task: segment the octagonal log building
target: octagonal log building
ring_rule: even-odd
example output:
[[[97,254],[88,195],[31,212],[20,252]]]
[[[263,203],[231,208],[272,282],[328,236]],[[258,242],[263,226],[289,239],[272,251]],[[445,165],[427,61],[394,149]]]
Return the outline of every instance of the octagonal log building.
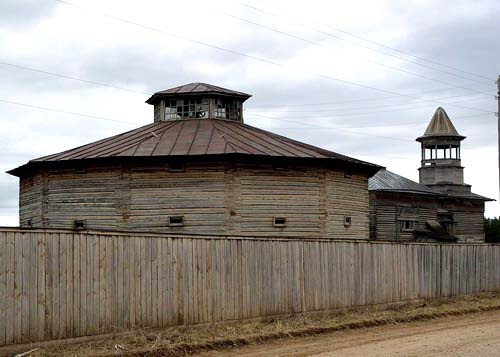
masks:
[[[20,177],[20,227],[199,234],[369,239],[368,195],[368,179],[379,170],[379,166],[306,144],[244,124],[243,119],[243,104],[251,95],[203,83],[192,83],[156,93],[146,102],[154,106],[154,122],[134,130],[56,154],[34,159],[8,173]]]

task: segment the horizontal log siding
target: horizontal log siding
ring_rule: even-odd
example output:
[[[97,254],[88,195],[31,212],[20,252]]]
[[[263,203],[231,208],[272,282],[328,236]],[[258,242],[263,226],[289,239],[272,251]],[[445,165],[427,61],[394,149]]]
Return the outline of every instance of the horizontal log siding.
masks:
[[[20,209],[19,212],[20,226],[28,226],[28,220],[31,220],[32,225],[35,227],[42,227],[42,180],[41,175],[38,173],[20,179],[19,205]]]
[[[327,196],[326,207],[327,212],[326,229],[326,237],[331,238],[367,239],[369,236],[369,206],[368,177],[364,175],[358,175],[354,174],[349,178],[344,177],[344,171],[340,170],[330,170],[326,172],[326,192]],[[351,217],[352,224],[348,227],[344,226],[344,217]]]
[[[423,196],[407,193],[402,193],[380,192],[372,191],[370,194],[370,209],[372,212],[370,216],[370,224],[376,228],[375,233],[371,235],[372,239],[376,239],[400,241],[414,241],[415,237],[413,232],[401,232],[399,224],[400,220],[409,219],[414,220],[414,229],[427,230],[426,222],[430,220],[437,220],[438,205],[438,201],[437,197],[427,196]],[[411,208],[415,209],[415,214],[405,214],[400,211],[405,208]]]
[[[464,245],[410,244],[317,240],[228,238],[99,233],[78,234],[62,231],[23,231],[15,229],[0,229],[0,345],[4,345],[101,334],[138,327],[159,327],[231,320],[368,305],[500,290],[500,245]]]
[[[86,168],[84,172],[78,173],[73,170],[52,170],[48,171],[46,186],[46,191],[44,195],[43,218],[45,227],[53,227],[70,229],[74,227],[74,219],[86,220],[88,227],[99,227],[99,229],[106,229],[115,230],[120,228],[119,220],[121,219],[115,195],[117,184],[120,179],[121,168],[117,167]]]
[[[240,228],[241,234],[283,236],[301,236],[320,237],[320,182],[317,169],[280,171],[258,168],[253,170],[244,167],[236,171],[241,175],[240,184],[240,204],[236,213],[240,221]],[[285,217],[287,221],[286,227],[273,227],[273,217]]]
[[[307,166],[291,166],[283,170],[276,170],[269,164],[237,164],[218,162],[186,162],[184,172],[169,172],[167,164],[108,166],[98,166],[50,170],[37,177],[35,185],[30,189],[23,180],[21,187],[21,212],[25,212],[21,219],[21,226],[27,226],[27,217],[33,218],[33,226],[37,228],[55,228],[72,229],[76,219],[86,219],[88,229],[100,229],[150,232],[266,236],[368,239],[368,203],[367,176],[355,175],[346,179],[342,170]],[[184,227],[168,226],[168,216],[184,216]],[[288,221],[284,227],[273,226],[273,217],[284,217]],[[349,216],[353,219],[350,227],[344,227],[344,216]]]
[[[165,231],[184,232],[210,234],[224,234],[227,215],[225,200],[225,169],[223,163],[207,165],[188,165],[185,172],[169,172],[165,168],[156,170],[146,169],[138,171],[132,170],[130,181],[130,218],[125,228],[134,230]],[[184,216],[184,227],[168,227],[168,216]]]
[[[472,212],[456,211],[453,213],[454,219],[457,223],[455,225],[455,234],[459,239],[460,242],[475,242],[477,243],[484,242],[485,238],[484,227],[484,212]]]

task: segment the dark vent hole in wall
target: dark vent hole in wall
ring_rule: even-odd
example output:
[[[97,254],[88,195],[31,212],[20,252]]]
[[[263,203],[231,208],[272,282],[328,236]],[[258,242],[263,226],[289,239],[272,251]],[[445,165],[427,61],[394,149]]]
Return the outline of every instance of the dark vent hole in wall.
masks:
[[[352,176],[352,171],[350,170],[345,170],[344,173],[344,177],[347,178],[351,178]]]
[[[276,227],[282,227],[286,226],[287,222],[287,219],[284,217],[274,217],[273,224]]]
[[[346,227],[350,227],[352,223],[352,220],[350,216],[345,216],[344,219],[344,226]]]
[[[171,172],[185,172],[185,167],[184,163],[180,162],[170,162],[168,165],[168,171]]]
[[[74,220],[74,229],[79,230],[84,230],[88,227],[87,226],[86,220]]]
[[[172,226],[183,226],[184,224],[184,217],[182,216],[170,216],[169,219],[169,225]]]
[[[273,164],[273,170],[276,171],[287,171],[288,169],[288,165],[280,163],[277,163]]]

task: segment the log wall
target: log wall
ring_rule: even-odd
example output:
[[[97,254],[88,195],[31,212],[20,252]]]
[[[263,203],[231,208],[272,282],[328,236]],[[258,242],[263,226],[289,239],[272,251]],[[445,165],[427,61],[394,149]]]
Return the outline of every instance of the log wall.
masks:
[[[444,209],[452,214],[454,222],[451,234],[457,237],[460,243],[481,243],[485,241],[484,228],[484,201],[470,199],[440,198],[433,196],[420,194],[374,191],[370,193],[370,239],[376,239],[402,241],[410,241],[415,240],[414,232],[402,232],[399,225],[400,220],[408,219],[414,221],[414,229],[427,230],[426,222],[430,220],[439,221],[438,209]],[[407,208],[414,209],[414,215],[403,212]]]
[[[0,230],[0,345],[4,345],[102,334],[130,329],[138,326],[157,327],[252,318],[441,297],[500,290],[500,245],[458,244],[449,245],[325,240],[202,236],[148,235],[101,232],[76,233],[67,231],[4,229]]]
[[[45,169],[31,178],[23,178],[21,182],[20,203],[20,226],[27,227],[29,218],[34,228],[73,229],[75,220],[85,220],[88,229],[163,232],[172,233],[299,237],[368,239],[368,178],[366,173],[353,173],[351,177],[344,177],[344,170],[340,168],[292,165],[277,170],[272,164],[233,162],[187,162],[182,171],[170,172],[167,164],[146,164],[74,166]],[[184,216],[184,226],[168,226],[168,216]],[[280,227],[273,224],[273,217],[286,217],[286,225]],[[351,226],[345,226],[343,219],[347,216],[351,217]]]

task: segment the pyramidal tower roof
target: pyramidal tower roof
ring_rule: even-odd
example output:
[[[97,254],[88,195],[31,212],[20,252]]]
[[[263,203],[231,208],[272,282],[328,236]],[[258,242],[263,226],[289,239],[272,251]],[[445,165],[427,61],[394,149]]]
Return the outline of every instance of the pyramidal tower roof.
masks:
[[[460,135],[445,111],[442,107],[438,107],[435,112],[430,122],[427,127],[425,132],[423,136],[419,138],[436,137],[440,137],[444,136],[455,137],[460,139],[464,139],[465,137]]]

